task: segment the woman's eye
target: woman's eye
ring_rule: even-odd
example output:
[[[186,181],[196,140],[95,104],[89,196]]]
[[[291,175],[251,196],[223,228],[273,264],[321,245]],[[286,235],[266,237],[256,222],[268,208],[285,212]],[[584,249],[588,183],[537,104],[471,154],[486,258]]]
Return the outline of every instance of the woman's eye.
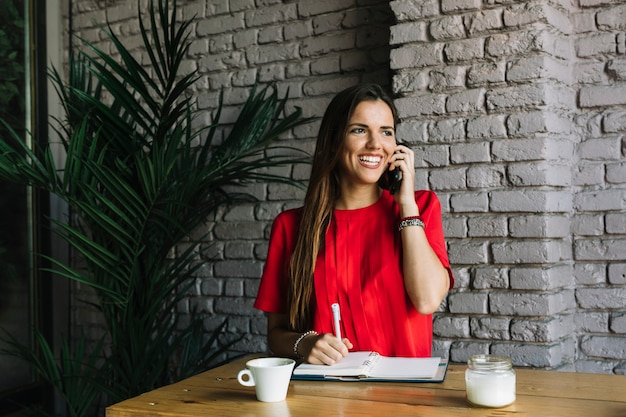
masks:
[[[351,133],[359,134],[364,132],[365,130],[362,128],[355,128],[353,129],[352,129]]]
[[[392,137],[394,136],[394,132],[392,131],[383,131],[383,135],[387,136]]]

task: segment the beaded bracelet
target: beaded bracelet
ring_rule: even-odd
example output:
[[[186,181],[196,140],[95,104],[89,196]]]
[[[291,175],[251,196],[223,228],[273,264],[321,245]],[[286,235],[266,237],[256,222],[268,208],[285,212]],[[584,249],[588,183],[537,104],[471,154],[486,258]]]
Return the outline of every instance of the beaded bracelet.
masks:
[[[310,335],[317,335],[319,334],[315,331],[311,330],[304,333],[298,337],[293,346],[293,350],[296,357],[303,359],[304,357],[298,353],[298,347],[300,342],[306,337]]]
[[[419,226],[423,228],[425,227],[425,225],[423,219],[419,216],[412,216],[408,217],[402,218],[398,226],[398,231],[400,231],[406,227],[411,226]]]

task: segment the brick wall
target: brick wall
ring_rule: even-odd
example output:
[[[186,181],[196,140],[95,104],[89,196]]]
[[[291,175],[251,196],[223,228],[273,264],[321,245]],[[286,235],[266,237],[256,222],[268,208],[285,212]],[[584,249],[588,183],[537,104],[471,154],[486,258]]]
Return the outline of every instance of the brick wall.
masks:
[[[263,83],[276,81],[283,92],[289,87],[291,104],[303,107],[306,116],[320,116],[334,92],[360,81],[373,81],[392,86],[402,120],[397,134],[417,151],[417,187],[436,190],[442,201],[446,234],[458,284],[435,317],[435,352],[463,362],[471,353],[488,352],[510,355],[515,364],[567,370],[626,373],[626,148],[626,3],[608,0],[509,1],[505,0],[304,0],[189,0],[180,2],[183,17],[195,16],[188,66],[201,72],[196,95],[209,120],[220,89],[224,89],[228,115],[235,113],[256,77]],[[263,266],[270,223],[278,211],[301,204],[303,192],[285,186],[260,184],[250,189],[260,202],[223,209],[212,224],[211,261],[199,274],[195,291],[181,308],[182,315],[194,304],[206,315],[209,328],[229,316],[229,333],[247,335],[234,351],[260,351],[265,349],[265,317],[251,308]],[[118,1],[73,0],[73,29],[80,35],[97,42],[101,40],[92,23],[108,16],[115,30],[131,43],[137,40],[136,4]],[[312,151],[318,123],[294,131],[292,142]],[[286,171],[296,178],[307,178],[307,171]],[[74,323],[84,322],[83,315],[76,313]]]

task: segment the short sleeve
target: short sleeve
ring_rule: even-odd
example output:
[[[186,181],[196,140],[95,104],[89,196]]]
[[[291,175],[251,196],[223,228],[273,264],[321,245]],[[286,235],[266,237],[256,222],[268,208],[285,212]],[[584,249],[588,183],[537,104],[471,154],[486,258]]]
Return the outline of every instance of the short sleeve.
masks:
[[[288,271],[290,259],[294,248],[299,220],[299,210],[296,209],[283,212],[277,216],[273,223],[269,243],[267,257],[258,292],[254,307],[265,312],[283,314],[287,312]]]

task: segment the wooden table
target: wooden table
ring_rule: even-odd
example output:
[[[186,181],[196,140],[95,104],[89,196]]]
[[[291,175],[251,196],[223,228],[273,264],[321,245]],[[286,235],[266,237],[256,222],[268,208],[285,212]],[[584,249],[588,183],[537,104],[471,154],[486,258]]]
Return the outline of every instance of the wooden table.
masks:
[[[275,403],[263,403],[256,400],[253,387],[243,387],[237,381],[236,376],[239,370],[244,368],[246,361],[259,354],[245,357],[174,384],[166,386],[108,407],[106,411],[106,417],[151,416],[266,416],[271,417],[294,416],[386,416],[390,417],[407,416],[523,416],[544,417],[557,416],[626,417],[626,376],[517,369],[517,399],[515,403],[505,408],[494,409],[473,407],[466,402],[464,376],[466,366],[450,364],[445,382],[441,383],[390,383],[291,381],[286,401]]]

